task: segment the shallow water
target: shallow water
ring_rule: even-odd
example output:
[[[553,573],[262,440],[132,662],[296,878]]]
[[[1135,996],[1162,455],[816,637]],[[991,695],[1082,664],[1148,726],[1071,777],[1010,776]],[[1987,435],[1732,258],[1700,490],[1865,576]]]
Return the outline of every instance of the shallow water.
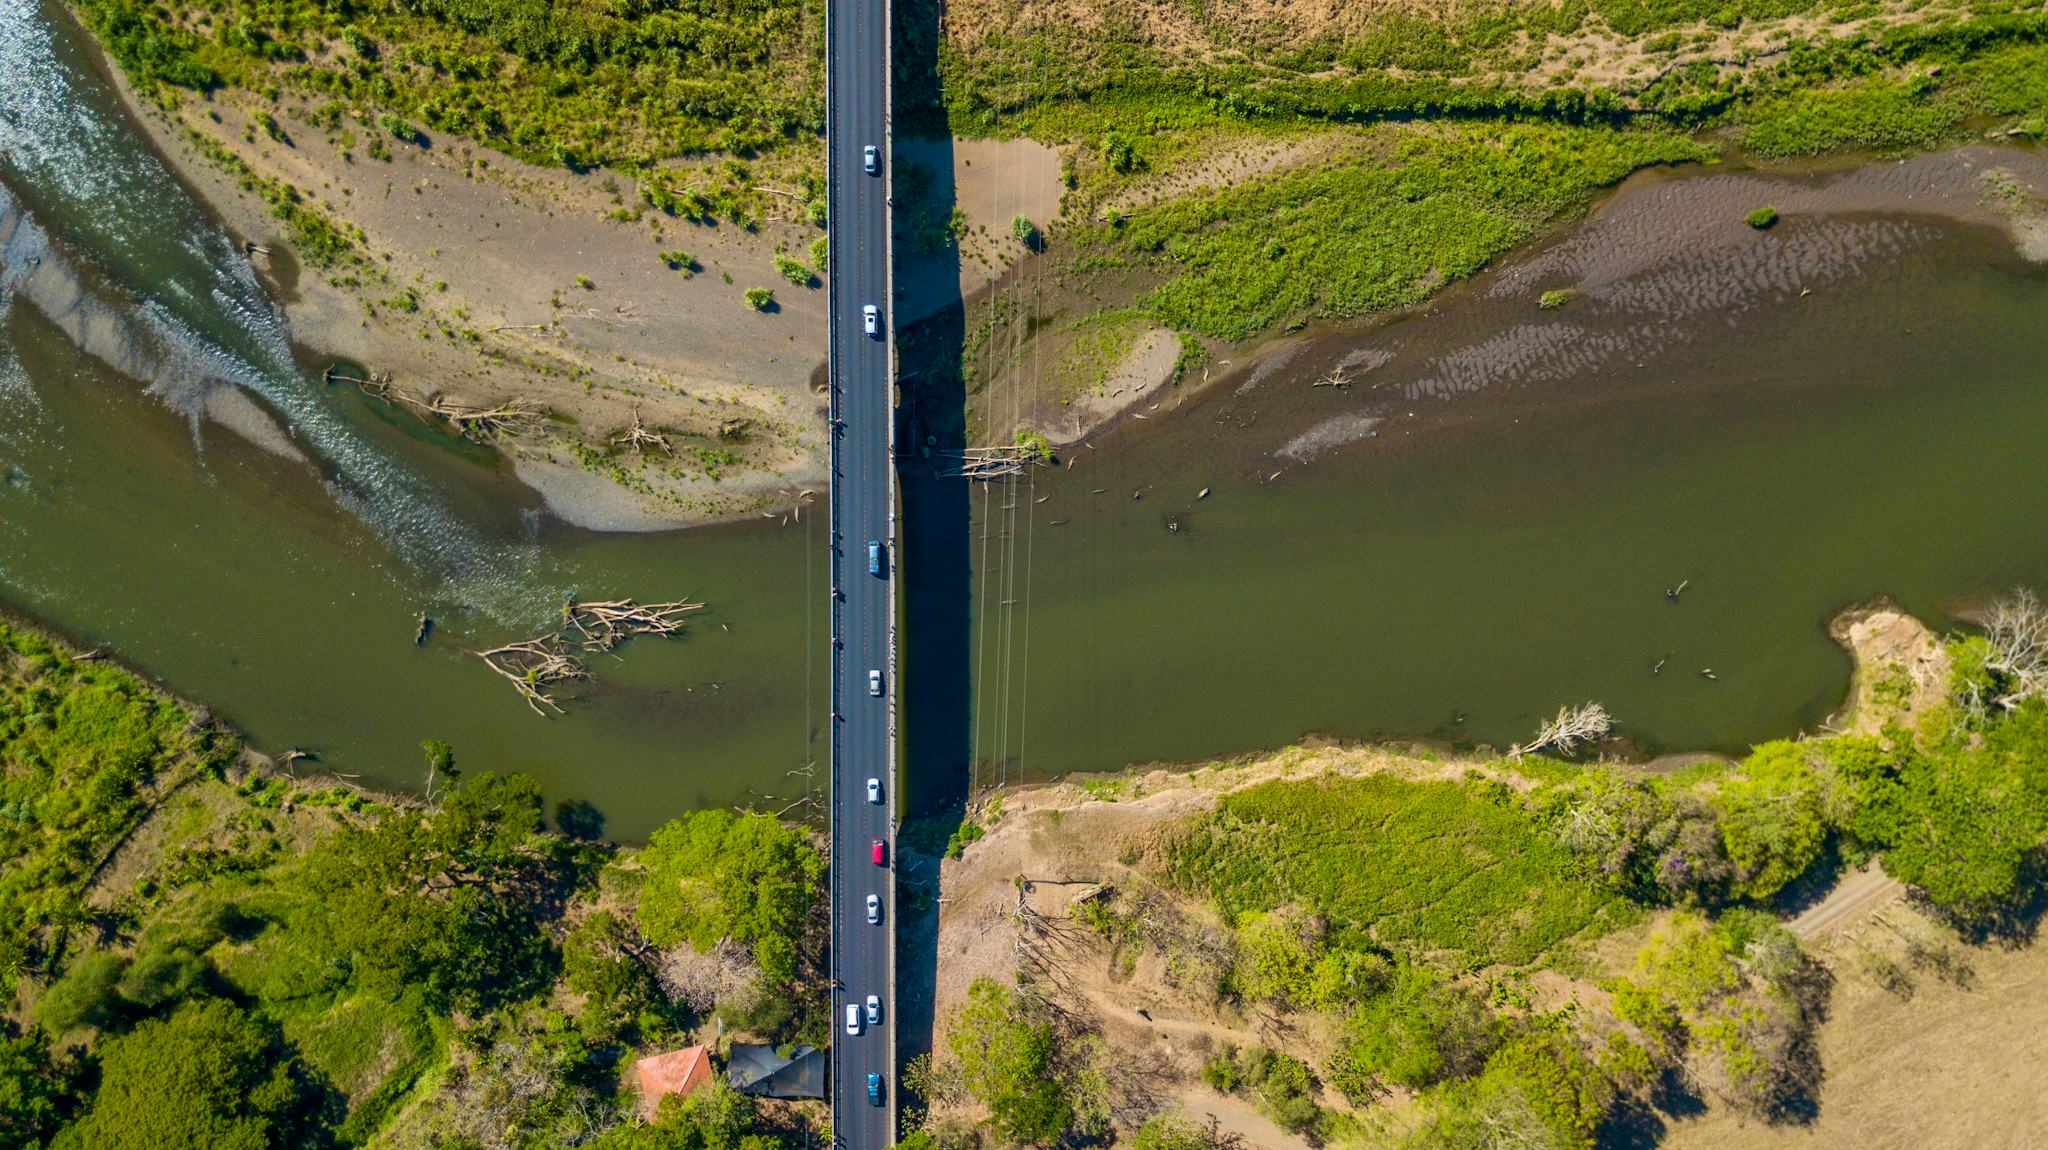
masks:
[[[222,230],[151,153],[79,48],[76,29],[28,0],[0,0],[0,244],[0,596],[7,605],[111,652],[219,711],[272,753],[304,747],[323,768],[377,783],[414,784],[422,739],[447,739],[466,768],[529,771],[556,797],[595,801],[617,834],[638,836],[685,806],[750,801],[782,807],[804,782],[788,774],[815,753],[813,692],[823,665],[805,631],[824,594],[821,534],[812,524],[661,536],[595,536],[553,523],[484,455],[344,387],[323,387],[316,367],[297,361],[283,317]],[[468,651],[545,631],[566,595],[709,602],[681,640],[640,640],[593,662],[597,682],[564,690],[570,716],[541,719]],[[259,448],[204,416],[245,395],[241,417],[282,425],[281,454]],[[414,647],[415,616],[424,611],[437,621],[427,643]]]
[[[2048,277],[2016,259],[2003,233],[1938,218],[1863,215],[1855,188],[1814,192],[1815,211],[1759,236],[1738,223],[1761,187],[1747,176],[1638,180],[1590,226],[1393,324],[1311,332],[1096,440],[1008,505],[976,493],[976,550],[1005,591],[975,604],[973,661],[985,683],[967,733],[982,782],[1275,745],[1306,735],[1416,734],[1505,747],[1563,705],[1599,699],[1642,750],[1722,749],[1816,727],[1844,696],[1849,662],[1823,628],[1843,606],[1888,593],[1939,625],[1969,601],[2048,573]],[[1736,222],[1658,241],[1645,232],[1687,218]],[[1573,285],[1582,294],[1555,312],[1534,307],[1540,289]],[[1804,193],[1781,180],[1763,187],[1786,203]],[[1342,363],[1347,387],[1310,387]]]
[[[922,708],[909,729],[914,781],[943,794],[971,758],[979,782],[1244,751],[1311,735],[1401,734],[1507,744],[1560,705],[1598,698],[1645,749],[1728,748],[1814,726],[1843,695],[1848,664],[1821,629],[1838,608],[1883,592],[1937,620],[1965,600],[2042,576],[2048,552],[2048,282],[1991,229],[1881,211],[1819,183],[1728,187],[1711,177],[1637,181],[1589,226],[1397,323],[1309,332],[1071,453],[1076,465],[970,494],[965,558],[989,593],[943,605],[913,587],[905,682]],[[820,526],[761,523],[663,536],[597,536],[560,527],[484,456],[319,377],[295,358],[283,320],[227,239],[124,124],[65,26],[29,0],[0,0],[6,301],[0,337],[0,600],[211,704],[273,753],[298,745],[367,782],[415,783],[420,739],[449,739],[466,768],[531,771],[555,797],[591,799],[630,838],[686,805],[751,801],[781,809],[803,786],[792,772],[821,751],[825,573]],[[467,649],[535,633],[568,594],[707,600],[685,639],[631,644],[553,720],[534,717]],[[307,463],[262,449],[197,416],[227,395],[255,396]],[[1707,226],[1645,262],[1678,220],[1713,220],[1769,191],[1788,216],[1768,237]],[[1550,285],[1583,293],[1554,313],[1531,302]],[[438,620],[426,646],[411,643],[419,611]],[[1349,387],[1308,387],[1341,362]]]

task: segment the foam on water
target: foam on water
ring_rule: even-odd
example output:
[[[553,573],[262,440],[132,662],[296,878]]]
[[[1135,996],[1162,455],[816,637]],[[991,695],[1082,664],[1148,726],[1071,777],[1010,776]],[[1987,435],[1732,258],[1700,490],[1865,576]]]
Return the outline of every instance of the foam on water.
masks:
[[[560,589],[545,585],[540,551],[530,543],[496,540],[455,514],[428,480],[369,441],[327,404],[322,385],[306,377],[293,358],[289,326],[243,256],[122,118],[105,87],[38,0],[0,0],[0,143],[11,178],[34,195],[26,204],[0,187],[0,241],[7,249],[0,280],[37,283],[23,298],[47,314],[91,355],[136,379],[199,426],[211,393],[226,386],[254,396],[286,426],[291,440],[314,456],[338,503],[362,518],[440,597],[468,604],[506,622],[536,617],[560,601]]]

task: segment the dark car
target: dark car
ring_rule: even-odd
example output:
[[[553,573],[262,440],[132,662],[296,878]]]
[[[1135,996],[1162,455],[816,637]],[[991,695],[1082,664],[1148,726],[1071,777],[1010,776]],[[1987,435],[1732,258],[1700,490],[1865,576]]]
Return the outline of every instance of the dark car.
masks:
[[[880,1106],[883,1102],[883,1082],[881,1074],[872,1072],[867,1075],[867,1091],[868,1099],[871,1105]]]

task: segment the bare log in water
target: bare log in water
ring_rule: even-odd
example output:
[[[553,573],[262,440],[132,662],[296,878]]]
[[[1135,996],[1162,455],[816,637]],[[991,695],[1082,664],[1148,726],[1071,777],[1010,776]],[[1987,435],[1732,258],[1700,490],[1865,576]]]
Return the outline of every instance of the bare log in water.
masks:
[[[494,407],[479,407],[458,403],[439,393],[424,394],[396,386],[389,372],[376,373],[367,378],[353,377],[330,368],[324,377],[329,381],[353,382],[367,395],[393,402],[426,419],[439,419],[452,425],[459,435],[480,440],[503,436],[513,437],[535,430],[548,411],[522,398],[515,398]]]
[[[582,658],[591,652],[609,652],[634,635],[674,636],[683,630],[682,616],[704,608],[703,603],[685,601],[639,604],[631,599],[581,603],[572,599],[562,607],[562,625],[556,633],[473,653],[514,686],[535,714],[565,713],[548,689],[561,682],[593,678]]]
[[[548,635],[475,653],[494,671],[512,683],[535,713],[545,716],[547,708],[559,714],[564,712],[546,689],[563,681],[589,679],[591,675],[578,656],[559,635]]]
[[[704,608],[704,603],[679,601],[641,605],[630,599],[581,603],[571,600],[563,609],[564,631],[573,632],[572,642],[587,651],[609,651],[628,638],[642,634],[673,636],[682,630],[682,616]]]

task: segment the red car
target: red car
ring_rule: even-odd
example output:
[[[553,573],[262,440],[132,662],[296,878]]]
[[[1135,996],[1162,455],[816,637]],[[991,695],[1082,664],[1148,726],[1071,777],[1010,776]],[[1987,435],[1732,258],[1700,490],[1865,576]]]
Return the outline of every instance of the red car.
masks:
[[[873,840],[871,846],[871,857],[874,865],[886,865],[887,855],[886,843],[882,840]]]

